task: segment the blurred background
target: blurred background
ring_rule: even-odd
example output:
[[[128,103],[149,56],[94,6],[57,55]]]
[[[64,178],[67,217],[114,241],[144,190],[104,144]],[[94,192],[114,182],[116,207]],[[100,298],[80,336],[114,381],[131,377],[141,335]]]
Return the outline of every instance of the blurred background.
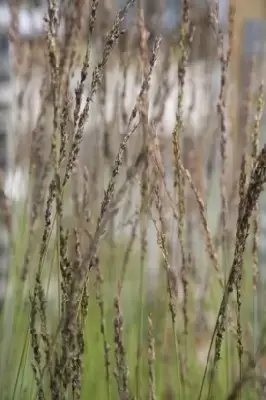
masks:
[[[185,126],[183,153],[185,165],[191,171],[197,186],[206,202],[216,205],[212,198],[218,194],[217,182],[220,152],[219,135],[220,124],[217,112],[221,79],[221,64],[219,58],[219,43],[210,16],[215,3],[209,0],[192,0],[190,18],[195,30],[189,56],[186,77],[183,111]],[[228,199],[234,191],[237,172],[240,166],[241,150],[245,144],[245,131],[249,118],[246,105],[250,96],[250,86],[256,91],[264,76],[266,24],[266,8],[264,0],[234,0],[235,13],[234,18],[234,34],[231,41],[232,53],[227,89],[226,126],[228,137]],[[133,106],[140,83],[140,76],[136,63],[140,56],[134,57],[139,48],[138,26],[136,21],[136,7],[132,7],[123,25],[128,30],[124,38],[120,41],[117,54],[105,70],[104,96],[99,94],[92,107],[98,117],[89,119],[86,128],[90,142],[105,149],[100,151],[103,157],[110,153],[114,155],[123,131],[123,112],[129,113]],[[143,0],[145,21],[149,34],[149,42],[151,45],[156,35],[162,35],[163,39],[160,54],[161,59],[156,68],[151,89],[150,120],[156,123],[156,131],[165,143],[164,159],[170,187],[172,183],[172,168],[170,160],[171,135],[174,128],[178,89],[176,85],[179,31],[182,14],[182,2],[178,0]],[[19,45],[16,50],[19,61],[15,66],[15,88],[19,114],[16,130],[20,150],[17,159],[21,163],[27,159],[27,144],[37,122],[41,107],[40,90],[45,68],[45,33],[43,20],[47,5],[45,0],[16,2],[15,29],[20,36]],[[98,17],[93,38],[93,50],[95,58],[105,34],[112,23],[119,8],[125,5],[125,0],[107,0],[99,2]],[[219,28],[224,35],[223,46],[225,52],[228,44],[228,22],[229,0],[219,0]],[[83,0],[78,3],[82,9],[83,36],[78,39],[77,46],[82,50],[85,45],[87,36],[87,19],[90,7],[90,0]],[[6,29],[11,24],[12,0],[10,9],[4,1],[0,1],[0,29]],[[78,65],[70,80],[72,95],[79,76]],[[67,10],[73,2],[66,0],[59,2],[61,10]],[[117,135],[117,141],[113,140],[107,145],[107,130],[111,135]],[[166,82],[166,94],[161,87],[160,82]],[[128,54],[130,61],[126,69],[124,63]],[[213,223],[213,230],[220,219],[215,217]],[[105,115],[104,124],[100,117],[102,111]],[[61,23],[62,35],[64,30],[64,20]],[[124,99],[117,100],[123,91]],[[261,144],[265,140],[262,129]],[[113,146],[113,150],[106,150],[106,146]],[[262,124],[266,122],[264,112]],[[26,150],[23,158],[21,149]],[[211,205],[210,212],[213,216],[213,210]],[[158,105],[163,103],[162,109]]]
[[[218,38],[210,18],[215,3],[207,0],[192,0],[191,5],[190,18],[195,30],[189,56],[185,84],[183,111],[185,126],[183,141],[183,155],[185,166],[190,170],[197,187],[208,206],[212,229],[218,229],[219,217],[215,210],[219,202],[220,124],[217,112],[221,79],[221,67]],[[250,86],[256,91],[264,75],[266,25],[264,21],[266,7],[264,0],[234,0],[235,13],[234,18],[234,34],[231,41],[232,53],[226,96],[226,127],[228,136],[227,181],[228,199],[233,198],[245,137],[246,126],[249,121],[246,105],[250,96]],[[87,156],[86,148],[99,149],[98,157],[103,157],[103,164],[110,164],[117,150],[124,129],[123,118],[130,113],[140,86],[141,75],[138,64],[139,57],[138,53],[139,43],[136,7],[131,7],[123,25],[127,30],[125,37],[120,41],[117,53],[112,58],[105,70],[105,82],[92,107],[94,117],[87,120],[84,141],[81,151],[84,163],[92,169],[96,159]],[[42,104],[40,93],[43,77],[45,73],[45,32],[43,20],[47,5],[45,0],[16,2],[15,29],[20,36],[19,44],[16,48],[16,56],[19,61],[15,65],[15,87],[18,115],[16,122],[17,154],[16,159],[19,165],[27,164],[30,139],[38,121]],[[151,46],[155,36],[162,35],[163,39],[160,52],[160,61],[156,66],[150,92],[150,120],[156,124],[156,131],[161,140],[168,184],[172,188],[171,135],[174,128],[178,89],[177,84],[178,47],[180,23],[182,16],[182,2],[178,0],[143,0],[145,21],[149,34],[149,42]],[[107,0],[99,2],[98,16],[93,38],[93,66],[97,58],[97,52],[101,49],[103,37],[112,23],[119,8],[126,4],[125,0]],[[223,34],[223,49],[227,51],[229,0],[219,0],[219,28]],[[87,35],[87,18],[89,14],[90,0],[84,0],[77,3],[83,10],[81,19],[83,32],[77,43],[83,53]],[[5,29],[11,24],[13,2],[9,8],[5,1],[0,2],[0,28]],[[72,97],[79,77],[78,59],[70,81]],[[65,0],[58,3],[67,16],[68,7],[75,3]],[[17,191],[14,187],[16,180],[8,179],[9,193]],[[129,157],[135,156],[138,139],[136,143],[131,145]],[[232,216],[237,214],[233,203],[228,205]],[[150,248],[151,257],[154,256],[154,236]],[[62,36],[64,31],[64,21],[61,20]],[[128,55],[129,63],[125,67],[125,59]],[[45,120],[49,132],[49,118]],[[261,144],[265,140],[262,129]],[[86,89],[89,90],[90,77]],[[104,121],[100,116],[104,112]],[[266,122],[264,115],[262,124]],[[197,217],[193,223],[197,225]],[[136,201],[139,196],[135,193]],[[149,263],[154,264],[154,259]]]
[[[199,359],[204,352],[203,365],[206,360],[208,346],[223,291],[218,284],[214,253],[219,261],[224,281],[228,275],[234,251],[239,199],[238,185],[242,156],[245,151],[248,172],[251,165],[251,141],[258,118],[257,100],[260,89],[264,95],[266,40],[266,0],[219,0],[219,21],[213,21],[214,2],[210,0],[191,0],[190,23],[194,30],[185,71],[182,107],[182,134],[180,139],[182,162],[191,175],[194,186],[184,183],[185,208],[184,223],[187,270],[189,285],[189,317],[194,330]],[[182,274],[182,251],[178,238],[176,211],[178,201],[173,183],[173,132],[176,126],[182,52],[180,41],[180,26],[182,19],[182,0],[147,0],[143,3],[147,37],[147,54],[151,56],[156,36],[161,35],[162,39],[151,79],[148,97],[148,122],[149,146],[144,148],[143,139],[145,129],[139,126],[130,139],[114,190],[114,199],[107,214],[106,233],[100,241],[99,250],[105,278],[103,288],[106,307],[109,313],[122,273],[126,289],[123,294],[126,323],[136,327],[139,316],[138,303],[146,296],[155,301],[155,319],[160,326],[162,318],[156,308],[156,300],[160,306],[165,302],[162,314],[168,306],[164,263],[155,222],[160,223],[155,202],[157,191],[160,191],[161,211],[164,219],[170,270],[181,316],[185,308],[186,282]],[[89,40],[91,53],[81,103],[82,110],[88,99],[90,108],[81,143],[79,156],[64,197],[64,229],[71,231],[69,252],[73,258],[74,229],[77,225],[81,232],[81,252],[86,252],[96,225],[107,186],[113,176],[113,167],[121,141],[128,129],[128,122],[144,79],[143,56],[141,52],[141,37],[136,6],[131,8],[122,25],[125,30],[104,66],[97,90],[93,93],[93,72],[104,54],[106,34],[112,25],[118,10],[126,4],[125,0],[100,0],[93,35],[88,33],[90,6],[90,0],[60,0],[59,48],[63,66],[68,55],[69,36],[75,49],[70,72],[60,77],[68,83],[61,101],[64,106],[60,128],[70,150],[74,139],[75,127],[74,114],[76,98],[76,88],[80,80],[82,64]],[[48,9],[46,0],[10,1],[9,5],[4,1],[0,1],[0,55],[3,66],[0,75],[0,92],[11,94],[6,100],[14,122],[8,134],[8,146],[2,145],[0,130],[0,165],[9,165],[4,192],[14,205],[15,235],[18,243],[15,264],[15,279],[26,265],[34,280],[42,234],[46,197],[53,170],[50,157],[54,104],[44,18]],[[54,228],[43,270],[49,312],[54,315],[60,288],[55,253],[56,233]],[[246,258],[249,293],[243,300],[246,320],[253,324],[255,345],[257,340],[257,323],[264,314],[264,298],[258,290],[258,311],[254,305],[257,299],[251,276],[253,272],[252,249]],[[264,192],[260,199],[259,267],[261,276],[258,286],[266,280],[266,196]],[[142,257],[146,244],[141,238],[142,185],[146,171],[148,175],[147,240],[147,277]],[[263,110],[261,123],[260,148],[266,143],[266,114]],[[172,333],[168,321],[162,328],[165,344]],[[73,38],[66,33],[75,18],[78,28]],[[153,156],[159,151],[162,175],[157,170]],[[250,332],[248,324],[243,324],[243,331],[249,347]],[[222,196],[226,199],[226,221],[223,220]],[[173,346],[166,346],[166,353],[171,359]],[[133,262],[127,260],[135,242]],[[213,241],[213,255],[210,250],[208,233]],[[229,9],[234,16],[233,30],[230,18]],[[143,284],[141,273],[147,278],[147,287]],[[97,388],[99,397],[102,390],[100,380]],[[63,159],[61,167],[63,172],[67,160]],[[6,155],[12,162],[1,162]],[[227,71],[226,58],[231,56]],[[88,378],[93,380],[96,369]],[[220,87],[226,82],[223,94]],[[204,224],[205,211],[207,229]],[[96,276],[97,285],[101,279]],[[177,329],[183,330],[182,323]]]

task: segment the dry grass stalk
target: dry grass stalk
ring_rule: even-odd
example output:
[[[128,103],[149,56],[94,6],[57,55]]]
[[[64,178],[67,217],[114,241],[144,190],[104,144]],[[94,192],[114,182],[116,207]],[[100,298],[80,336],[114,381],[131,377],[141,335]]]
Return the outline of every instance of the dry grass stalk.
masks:
[[[169,81],[170,59],[171,54],[170,49],[167,49],[164,59],[162,63],[161,74],[160,78],[161,84],[157,86],[157,91],[155,95],[154,102],[153,106],[155,109],[153,120],[152,122],[156,125],[160,123],[165,112],[166,102],[167,99],[171,91],[170,83]]]
[[[239,271],[238,278],[236,282],[237,302],[237,317],[238,349],[240,369],[240,378],[241,380],[242,368],[242,361],[243,349],[242,338],[241,315],[241,284],[243,271]],[[259,150],[258,143],[260,122],[262,115],[264,103],[263,100],[263,92],[261,86],[260,90],[257,103],[257,107],[255,121],[254,131],[252,135],[252,160],[254,164],[258,155],[258,148]],[[254,207],[255,213],[258,206],[258,201]],[[241,203],[241,198],[245,195],[240,193],[240,201]],[[253,256],[254,254],[254,246],[253,249]],[[243,190],[244,192],[244,185]],[[241,181],[240,184],[241,186]]]
[[[169,310],[171,318],[172,334],[175,347],[175,365],[177,369],[178,387],[182,394],[183,375],[180,370],[181,362],[181,357],[179,349],[179,344],[177,332],[176,322],[177,310],[176,312],[177,298],[177,288],[175,275],[170,266],[169,261],[169,257],[166,246],[166,239],[167,235],[165,231],[166,224],[165,219],[163,212],[161,197],[161,191],[159,186],[154,187],[155,197],[155,206],[158,214],[159,222],[159,226],[156,220],[156,218],[152,217],[153,222],[155,226],[157,234],[157,242],[160,249],[161,249],[164,263],[163,264],[166,274],[167,289],[168,297],[168,302]]]
[[[220,186],[221,190],[221,228],[222,232],[221,237],[222,257],[222,261],[224,272],[224,286],[226,285],[228,264],[228,256],[230,255],[228,229],[228,196],[227,185],[228,175],[226,170],[228,162],[228,137],[229,139],[228,125],[226,119],[226,108],[227,110],[226,94],[228,90],[228,83],[232,43],[233,38],[234,18],[234,11],[233,2],[230,0],[228,18],[228,49],[225,53],[223,33],[220,30],[218,34],[219,38],[219,55],[221,66],[220,88],[219,101],[217,107],[218,114],[220,118],[220,144],[221,166]],[[226,339],[226,358],[229,359],[229,344],[227,330],[226,328],[227,341]],[[227,386],[230,381],[230,373],[228,367],[227,382]],[[240,366],[242,362],[240,352],[239,355]],[[229,324],[227,320],[225,324]],[[218,21],[218,15],[216,17]]]
[[[150,316],[148,319],[148,363],[149,383],[149,390],[148,399],[151,400],[156,400],[156,384],[154,367],[155,359],[155,346],[154,342],[155,342],[153,334],[153,329],[152,320]]]
[[[149,137],[148,117],[149,105],[148,91],[146,90],[141,93],[139,100],[140,125],[142,140],[142,149],[144,153],[144,167],[142,173],[140,190],[141,190],[140,222],[141,235],[140,242],[141,247],[140,262],[140,276],[139,293],[141,301],[140,300],[139,319],[138,342],[136,365],[136,396],[138,400],[140,398],[141,384],[142,351],[143,341],[143,308],[145,291],[144,290],[144,275],[145,265],[147,258],[147,227],[148,221],[147,214],[149,185],[149,167],[147,153]],[[149,62],[148,41],[148,32],[145,25],[144,14],[144,4],[142,0],[138,0],[137,5],[137,15],[140,37],[140,51],[141,67],[145,81],[148,81],[149,71]]]
[[[103,300],[102,286],[104,279],[98,263],[97,268],[96,293],[96,299],[98,303],[100,311],[100,329],[103,339],[104,352],[105,370],[106,383],[107,397],[108,400],[111,398],[110,374],[110,348],[109,344],[107,340],[106,331],[105,313],[104,298]]]
[[[259,210],[259,203],[257,203],[254,210],[253,223],[252,253],[253,275],[252,273],[253,285],[253,298],[254,328],[254,356],[256,351],[258,332],[258,289],[259,267]],[[259,153],[260,131],[260,125],[264,107],[264,86],[261,84],[259,88],[258,93],[256,104],[256,111],[252,133],[251,138],[251,144],[252,148],[251,155],[252,168]]]
[[[180,166],[194,194],[199,208],[201,220],[204,231],[206,242],[206,250],[214,266],[215,270],[217,274],[218,281],[221,287],[224,288],[224,284],[215,248],[212,238],[210,230],[208,226],[208,222],[207,220],[205,207],[204,203],[199,194],[195,186],[191,176],[188,170],[181,164]]]
[[[220,126],[221,138],[220,143],[221,165],[221,204],[222,210],[221,214],[222,232],[222,251],[224,259],[223,263],[225,268],[226,266],[226,255],[228,251],[226,244],[227,236],[227,229],[228,197],[226,187],[226,180],[227,178],[226,173],[228,137],[228,128],[226,122],[226,95],[228,83],[228,75],[230,63],[231,49],[233,32],[234,14],[234,10],[231,2],[230,1],[229,14],[229,41],[227,53],[225,55],[223,35],[222,32],[219,32],[219,54],[221,66],[221,73],[220,90],[219,101],[217,107],[218,113],[220,117]],[[225,280],[226,282],[226,270],[224,271]]]
[[[212,386],[214,375],[218,362],[220,359],[221,347],[225,330],[225,326],[226,314],[229,300],[235,286],[238,291],[240,287],[241,278],[243,271],[243,257],[250,226],[250,218],[256,205],[266,179],[266,145],[264,147],[256,159],[251,175],[247,190],[244,191],[246,179],[245,172],[242,173],[240,179],[240,188],[242,192],[240,194],[240,201],[238,211],[237,231],[236,236],[236,241],[233,260],[231,269],[218,314],[214,332],[215,338],[215,355],[212,369],[210,389]],[[241,331],[238,331],[238,351],[242,354],[243,350],[241,340]],[[202,383],[201,394],[206,375],[206,370],[204,376]],[[211,349],[214,338],[213,335],[210,348]]]
[[[29,173],[30,177],[33,178],[33,184],[31,196],[31,211],[29,227],[28,245],[26,251],[23,265],[21,271],[21,279],[25,282],[29,270],[30,258],[34,245],[34,236],[37,231],[39,219],[43,210],[45,202],[47,187],[47,182],[51,168],[51,163],[46,153],[47,143],[46,126],[45,121],[49,111],[49,103],[50,91],[48,88],[48,93],[43,92],[42,97],[43,97],[40,114],[35,127],[32,133]],[[45,77],[43,84],[45,85],[46,81]]]
[[[115,312],[114,325],[114,330],[115,334],[114,338],[115,348],[115,357],[116,363],[115,378],[116,378],[119,397],[122,400],[129,400],[130,396],[128,384],[128,367],[126,361],[126,355],[125,348],[123,342],[123,318],[121,313],[120,302],[117,296],[114,301]]]
[[[162,265],[166,274],[166,278],[168,298],[168,305],[171,319],[172,335],[175,347],[175,361],[177,370],[178,386],[182,393],[184,383],[185,365],[183,362],[184,357],[180,353],[179,349],[181,341],[178,337],[177,326],[177,317],[178,289],[176,273],[170,263],[170,256],[168,250],[169,237],[167,217],[165,198],[166,197],[170,203],[170,209],[174,214],[176,219],[178,220],[177,207],[173,205],[172,199],[167,189],[165,181],[165,173],[158,138],[159,137],[155,136],[150,138],[150,149],[149,154],[154,168],[153,170],[154,178],[152,181],[152,191],[154,194],[151,200],[151,207],[154,203],[158,216],[158,223],[156,217],[150,214],[157,232],[157,242],[162,253],[163,261]]]
[[[183,309],[184,321],[184,335],[187,336],[187,331],[188,317],[187,313],[188,291],[187,264],[185,246],[185,233],[184,229],[185,217],[185,182],[183,174],[180,168],[181,160],[181,143],[184,126],[183,125],[183,119],[182,115],[184,92],[185,76],[188,59],[189,46],[192,41],[192,32],[189,18],[190,2],[186,0],[183,3],[183,9],[181,26],[180,31],[180,40],[179,44],[180,48],[181,56],[178,66],[178,98],[175,127],[172,135],[173,153],[174,179],[173,183],[174,187],[174,199],[178,206],[178,237],[180,245],[181,255],[181,279],[183,284],[184,298],[184,305]]]
[[[251,140],[252,150],[251,154],[252,164],[251,168],[253,168],[255,161],[258,156],[259,152],[260,130],[260,125],[264,107],[264,86],[261,84],[259,88],[258,93],[256,104],[256,112],[255,116],[254,125],[252,132]],[[258,218],[259,212],[259,205],[257,204],[254,212],[253,235],[253,245],[252,249],[253,265],[253,286],[255,293],[257,289],[258,271],[258,251],[259,229],[259,222]]]
[[[136,240],[138,224],[139,224],[139,220],[140,219],[136,218],[132,225],[130,237],[122,262],[122,264],[120,276],[118,283],[118,297],[121,298],[121,295],[126,275],[128,263],[132,249]]]

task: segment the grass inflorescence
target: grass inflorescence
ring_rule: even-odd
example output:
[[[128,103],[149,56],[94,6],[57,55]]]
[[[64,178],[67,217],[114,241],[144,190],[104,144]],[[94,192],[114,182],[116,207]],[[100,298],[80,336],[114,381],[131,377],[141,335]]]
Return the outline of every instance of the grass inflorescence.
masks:
[[[56,0],[48,0],[44,37],[25,45],[17,30],[18,6],[12,5],[12,42],[14,50],[14,74],[20,83],[16,106],[18,139],[13,168],[23,171],[27,186],[26,193],[8,209],[8,222],[4,205],[0,215],[9,229],[11,260],[5,301],[0,317],[0,392],[3,399],[150,399],[260,399],[265,397],[265,320],[261,320],[260,305],[264,290],[260,269],[261,218],[266,212],[259,203],[266,179],[266,147],[263,143],[264,86],[256,69],[262,70],[263,61],[252,54],[246,64],[250,66],[247,100],[242,107],[246,114],[243,147],[235,145],[235,126],[230,119],[231,63],[233,59],[234,20],[237,9],[231,1],[228,12],[227,37],[220,27],[218,2],[212,2],[203,17],[189,0],[184,0],[179,31],[171,36],[161,33],[162,14],[156,28],[145,10],[144,0],[128,0],[116,14],[112,2],[91,0],[89,4],[76,0],[60,6]],[[217,77],[219,90],[213,93],[212,75]],[[30,96],[37,96],[36,111],[31,107]],[[39,46],[42,62],[34,61]],[[242,163],[235,169],[235,152]],[[135,12],[133,27],[127,21]],[[208,36],[205,47],[201,43]]]

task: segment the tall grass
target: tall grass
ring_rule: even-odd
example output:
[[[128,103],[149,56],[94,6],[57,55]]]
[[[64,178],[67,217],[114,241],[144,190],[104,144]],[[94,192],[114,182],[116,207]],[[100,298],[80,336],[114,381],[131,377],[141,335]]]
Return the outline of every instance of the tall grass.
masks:
[[[258,260],[259,215],[258,200],[266,179],[266,146],[259,151],[260,125],[264,102],[262,84],[251,91],[248,111],[250,124],[246,126],[245,148],[230,148],[234,142],[234,124],[229,125],[231,45],[234,32],[234,7],[229,8],[229,38],[227,48],[218,24],[218,6],[209,9],[207,32],[211,30],[218,51],[209,58],[221,64],[220,88],[215,116],[210,115],[196,127],[185,117],[186,79],[193,53],[193,44],[199,23],[192,18],[190,1],[184,1],[179,41],[173,41],[148,33],[142,1],[129,0],[111,24],[101,18],[103,4],[91,0],[88,19],[85,2],[74,1],[59,14],[56,0],[48,0],[42,71],[40,112],[18,139],[17,165],[28,177],[27,196],[13,205],[12,258],[6,300],[1,316],[0,389],[2,399],[215,399],[260,399],[265,397],[265,321],[258,320],[259,271]],[[171,97],[170,68],[178,64],[178,88],[175,126],[169,136],[164,121],[167,98]],[[123,79],[112,98],[115,102],[111,121],[107,118],[108,98],[108,75],[113,63],[120,66]],[[32,43],[25,54],[16,45],[15,54],[20,61],[15,72],[24,75],[19,68],[26,65],[28,86],[34,71],[33,57],[36,49]],[[132,108],[126,106],[128,72],[133,64],[137,75],[132,77],[139,90]],[[131,32],[123,22],[128,11],[135,3],[137,32]],[[78,64],[80,73],[73,98],[71,92],[72,78]],[[234,151],[243,159],[239,168],[232,170]],[[155,73],[159,75],[152,100],[150,91]],[[64,16],[65,30],[62,37],[59,29],[60,21]],[[156,235],[156,244],[150,237],[152,228]],[[14,44],[19,44],[19,37],[13,37]]]

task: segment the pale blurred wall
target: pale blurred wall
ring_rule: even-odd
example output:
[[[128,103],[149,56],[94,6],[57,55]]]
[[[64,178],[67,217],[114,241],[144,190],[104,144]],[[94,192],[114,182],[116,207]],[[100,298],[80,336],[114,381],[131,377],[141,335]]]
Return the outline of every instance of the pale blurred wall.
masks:
[[[243,145],[244,136],[242,131],[240,122],[241,110],[241,104],[240,100],[242,95],[242,74],[243,54],[248,49],[243,49],[244,41],[244,32],[247,22],[254,19],[257,20],[265,20],[266,14],[266,4],[265,0],[233,0],[236,8],[235,17],[235,30],[233,42],[232,55],[231,70],[232,78],[235,83],[235,92],[232,98],[234,99],[231,105],[233,126],[234,126],[234,136],[235,142],[238,147]],[[236,168],[238,168],[240,164],[240,157],[235,157]]]

